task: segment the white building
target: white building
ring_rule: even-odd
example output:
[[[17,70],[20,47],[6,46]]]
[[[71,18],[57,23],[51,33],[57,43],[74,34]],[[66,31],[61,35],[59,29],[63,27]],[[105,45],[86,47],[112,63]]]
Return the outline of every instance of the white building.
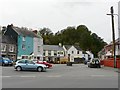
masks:
[[[34,33],[38,35],[38,37],[34,37],[33,50],[33,54],[31,56],[33,57],[30,59],[39,60],[43,61],[43,39],[40,34],[39,35],[36,29],[34,32],[33,30]]]
[[[51,61],[59,61],[61,57],[62,59],[64,56],[64,51],[63,47],[62,47],[58,45],[43,45],[43,54],[44,60]]]
[[[70,62],[78,63],[83,62],[83,59],[84,55],[81,48],[76,46],[70,45],[63,45],[63,46],[65,53],[65,57],[70,57]]]
[[[118,3],[118,30],[119,34],[118,37],[119,39],[118,40],[120,45],[120,0]],[[118,49],[118,53],[120,56],[120,46]]]

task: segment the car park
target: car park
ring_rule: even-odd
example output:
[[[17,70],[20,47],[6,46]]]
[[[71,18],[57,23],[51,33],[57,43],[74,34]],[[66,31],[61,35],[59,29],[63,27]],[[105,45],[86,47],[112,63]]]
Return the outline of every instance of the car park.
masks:
[[[95,58],[91,59],[88,63],[88,67],[93,68],[101,68],[100,61],[98,58]]]
[[[10,59],[6,57],[0,57],[0,65],[5,66],[9,66],[7,65],[13,66],[13,61]]]
[[[39,72],[46,71],[47,66],[43,64],[38,64],[34,62],[31,60],[26,59],[22,59],[18,61],[17,61],[15,66],[14,64],[14,67],[16,71],[29,70],[34,70]]]

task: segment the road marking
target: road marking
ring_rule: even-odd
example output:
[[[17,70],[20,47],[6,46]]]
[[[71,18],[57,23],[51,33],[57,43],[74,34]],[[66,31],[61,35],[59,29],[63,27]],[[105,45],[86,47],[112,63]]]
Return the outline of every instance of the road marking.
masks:
[[[8,78],[12,76],[10,76],[2,76],[2,78]]]
[[[49,75],[51,76],[46,76],[49,77],[61,77],[61,75]]]
[[[106,75],[90,75],[93,77],[104,77]]]
[[[37,77],[35,76],[19,76],[22,77]]]

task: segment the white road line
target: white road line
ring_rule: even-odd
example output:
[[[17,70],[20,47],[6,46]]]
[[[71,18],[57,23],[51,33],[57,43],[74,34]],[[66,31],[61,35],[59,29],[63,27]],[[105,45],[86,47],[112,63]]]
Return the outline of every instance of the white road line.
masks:
[[[11,76],[2,76],[2,78],[9,78],[13,76]]]
[[[105,75],[90,75],[93,77],[105,77]]]
[[[51,76],[46,76],[49,77],[61,77],[61,75],[49,75]]]
[[[19,76],[22,77],[37,77],[35,76]]]

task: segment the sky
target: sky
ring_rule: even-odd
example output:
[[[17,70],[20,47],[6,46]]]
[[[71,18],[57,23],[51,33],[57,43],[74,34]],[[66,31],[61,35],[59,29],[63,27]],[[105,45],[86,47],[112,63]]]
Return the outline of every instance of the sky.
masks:
[[[114,13],[117,14],[118,14],[118,1],[120,0],[0,0],[0,25],[3,26],[7,26],[8,24],[12,24],[15,26],[22,27],[26,27],[34,29],[39,29],[45,27],[50,28],[54,34],[56,32],[66,28],[69,26],[73,26],[77,27],[79,25],[83,25],[87,26],[89,30],[93,33],[95,33],[105,41],[109,44],[112,40],[112,33],[111,16],[105,14],[109,14],[110,12],[110,7],[113,6],[114,8]],[[118,37],[118,15],[114,16],[115,30],[115,35],[117,39]]]

